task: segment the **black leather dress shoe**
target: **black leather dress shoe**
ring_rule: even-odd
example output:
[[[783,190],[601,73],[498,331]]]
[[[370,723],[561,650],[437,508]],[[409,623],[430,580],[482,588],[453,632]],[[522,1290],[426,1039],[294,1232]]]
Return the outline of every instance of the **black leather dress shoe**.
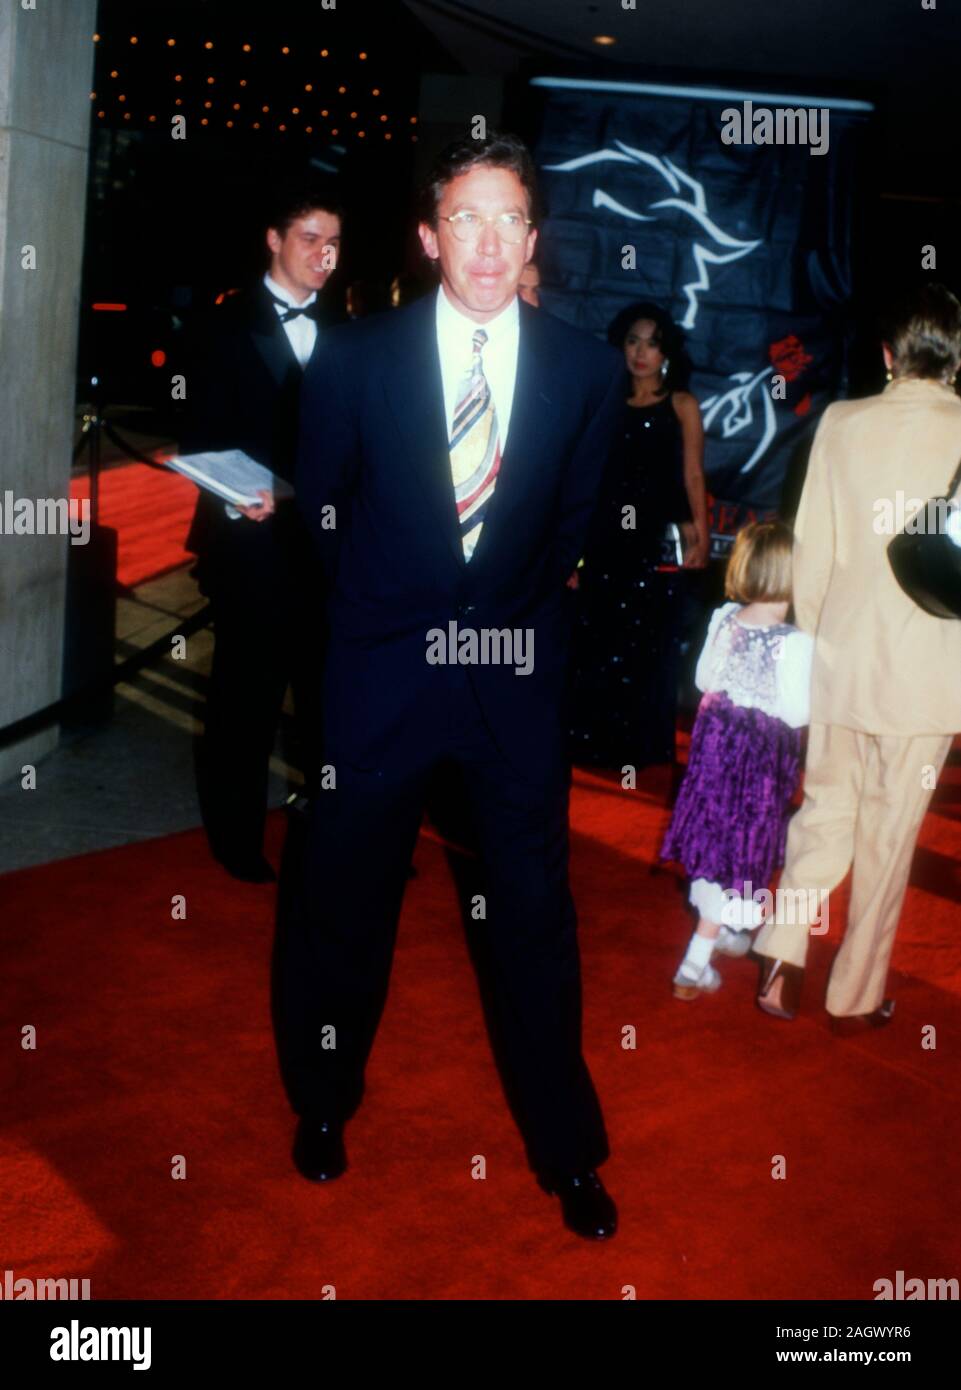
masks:
[[[276,881],[277,875],[267,860],[261,855],[253,855],[245,857],[225,856],[217,856],[218,861],[230,876],[241,881],[255,883],[266,883]]]
[[[342,1175],[347,1166],[347,1161],[343,1138],[343,1124],[333,1121],[319,1120],[310,1116],[303,1116],[299,1121],[292,1153],[294,1163],[301,1175],[311,1181],[318,1182],[330,1181]]]
[[[576,1176],[556,1179],[542,1174],[537,1180],[545,1192],[560,1198],[565,1225],[575,1233],[585,1238],[599,1240],[613,1237],[617,1228],[617,1208],[594,1170]]]

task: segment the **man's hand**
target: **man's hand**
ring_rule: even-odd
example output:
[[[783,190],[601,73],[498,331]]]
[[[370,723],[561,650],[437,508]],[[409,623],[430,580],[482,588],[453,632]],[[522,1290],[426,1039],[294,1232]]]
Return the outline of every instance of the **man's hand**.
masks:
[[[247,507],[238,507],[237,510],[247,519],[257,522],[263,521],[275,512],[275,500],[272,492],[260,488],[258,492],[263,501],[259,504]]]

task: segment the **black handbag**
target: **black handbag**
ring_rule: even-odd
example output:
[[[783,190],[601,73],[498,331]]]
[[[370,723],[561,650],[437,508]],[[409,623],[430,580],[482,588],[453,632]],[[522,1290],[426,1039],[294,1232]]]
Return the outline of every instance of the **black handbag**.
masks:
[[[673,522],[668,524],[663,535],[658,542],[657,561],[656,568],[674,569],[683,567],[684,548],[679,525]]]
[[[903,591],[927,613],[940,618],[961,619],[961,505],[954,497],[961,477],[960,462],[944,496],[932,498],[905,525],[915,529],[910,533],[902,529],[887,546],[888,559],[896,579]],[[958,537],[957,542],[945,529],[953,511],[952,529]]]

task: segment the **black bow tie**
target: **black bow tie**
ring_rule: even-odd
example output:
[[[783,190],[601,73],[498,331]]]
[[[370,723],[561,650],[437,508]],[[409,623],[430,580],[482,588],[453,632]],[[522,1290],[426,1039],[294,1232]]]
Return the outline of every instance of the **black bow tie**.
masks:
[[[313,317],[312,309],[313,311],[316,300],[309,305],[298,307],[291,307],[284,301],[271,293],[271,298],[274,303],[286,311],[280,316],[280,321],[285,324],[302,315],[308,317]]]

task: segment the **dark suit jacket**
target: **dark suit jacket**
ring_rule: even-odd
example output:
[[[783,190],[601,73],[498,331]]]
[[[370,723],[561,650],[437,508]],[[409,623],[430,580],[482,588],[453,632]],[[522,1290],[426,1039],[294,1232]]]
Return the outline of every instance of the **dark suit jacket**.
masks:
[[[303,369],[299,365],[266,287],[261,280],[206,314],[192,332],[187,375],[187,422],[180,441],[182,453],[239,448],[293,484]],[[292,504],[279,504],[277,515],[261,523],[227,517],[222,500],[201,490],[185,547],[199,556],[198,576],[205,590],[219,579],[231,586],[263,584],[285,564],[284,555],[291,545],[304,544],[302,529]],[[322,333],[337,319],[325,306],[322,292],[311,308]]]
[[[318,547],[332,587],[324,715],[330,756],[375,771],[433,736],[442,681],[426,657],[429,630],[460,627],[532,630],[535,668],[526,676],[505,665],[474,665],[468,671],[486,720],[502,752],[524,774],[538,779],[567,771],[562,713],[570,623],[565,582],[577,564],[624,393],[621,355],[591,336],[521,302],[517,372],[506,448],[487,519],[470,563],[463,556],[453,493],[435,320],[435,300],[433,294],[405,308],[332,331],[319,344],[305,376],[296,482],[298,504]],[[336,507],[336,529],[324,527],[324,507]]]

